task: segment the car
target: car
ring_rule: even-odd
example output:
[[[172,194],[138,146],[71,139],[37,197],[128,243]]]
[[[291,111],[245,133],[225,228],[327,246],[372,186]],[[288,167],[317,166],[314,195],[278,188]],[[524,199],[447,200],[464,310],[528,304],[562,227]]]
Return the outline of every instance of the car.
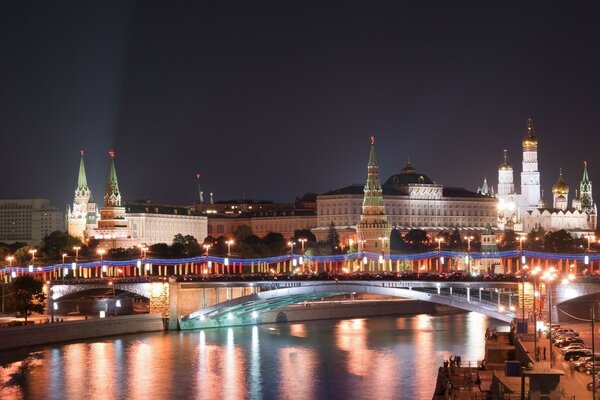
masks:
[[[594,390],[593,389],[593,381],[595,381],[595,384],[597,391],[599,387],[600,389],[600,377],[599,375],[595,375],[597,376],[591,381],[587,384],[587,389],[590,391]]]
[[[584,344],[580,343],[574,343],[567,346],[560,348],[560,351],[564,353],[567,351],[571,350],[587,348]]]
[[[591,356],[592,354],[592,350],[590,349],[578,349],[574,350],[570,350],[564,353],[563,356],[565,360],[566,361],[570,361],[585,356]]]
[[[585,342],[581,339],[577,338],[564,338],[566,339],[561,339],[555,342],[555,346],[560,348],[561,347],[565,347],[571,344],[579,343],[582,344]]]
[[[596,361],[600,361],[600,354],[596,354],[594,357],[590,356],[587,356],[581,357],[575,360],[571,360],[572,366],[575,370],[580,372],[584,372],[584,368],[586,363],[590,362],[593,357]]]
[[[579,333],[573,329],[567,328],[560,328],[555,331],[558,334],[571,334],[577,336],[579,336]]]
[[[593,367],[596,374],[599,372],[600,372],[600,361],[595,361],[594,363],[590,362],[586,363],[584,367],[584,371],[587,375],[591,375],[592,373],[592,371]]]

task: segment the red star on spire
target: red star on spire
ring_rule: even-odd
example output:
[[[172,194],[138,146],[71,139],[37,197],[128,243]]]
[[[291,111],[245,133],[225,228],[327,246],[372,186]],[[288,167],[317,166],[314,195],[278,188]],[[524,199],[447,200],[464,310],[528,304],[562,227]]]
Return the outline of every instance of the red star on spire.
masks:
[[[82,148],[80,151],[81,156],[85,155],[84,154],[84,150]]]
[[[371,144],[374,144],[375,140],[375,137],[373,136],[370,137],[371,141]]]
[[[201,174],[199,173],[197,173],[196,176],[197,179],[199,180],[201,176]]]
[[[584,162],[583,161],[585,167],[587,167],[588,163],[585,159]]]
[[[108,153],[111,158],[114,158],[116,153],[115,152],[112,148]]]

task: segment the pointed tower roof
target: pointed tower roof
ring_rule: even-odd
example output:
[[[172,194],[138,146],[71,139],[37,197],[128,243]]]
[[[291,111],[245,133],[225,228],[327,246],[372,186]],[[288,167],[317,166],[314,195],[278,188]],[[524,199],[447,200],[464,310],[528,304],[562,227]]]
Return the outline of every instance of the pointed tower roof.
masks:
[[[370,137],[371,143],[371,145],[369,157],[368,166],[376,166],[377,164],[377,160],[376,156],[374,143],[375,141],[375,137],[373,136]]]
[[[115,152],[111,149],[109,152],[110,160],[109,174],[107,182],[105,194],[104,199],[104,206],[115,206],[117,207],[121,205],[121,198],[116,171],[114,160],[115,156]]]
[[[203,204],[204,202],[203,196],[203,192],[200,185],[200,177],[201,177],[200,173],[197,173],[196,175],[197,183],[197,187],[195,199],[195,204]]]
[[[522,143],[524,151],[531,150],[535,150],[537,147],[538,141],[534,130],[533,123],[531,118],[527,118],[527,129],[526,134],[522,141]]]
[[[77,186],[77,190],[84,190],[88,189],[88,186],[86,174],[84,162],[84,150],[80,150],[81,158],[80,156],[80,161],[78,177]]]
[[[583,172],[582,183],[586,183],[590,182],[588,174],[587,167],[588,162],[586,161],[584,161],[584,168]]]
[[[500,163],[498,169],[501,170],[507,170],[505,171],[511,170],[513,169],[511,164],[509,163],[508,154],[508,150],[506,149],[504,149],[503,154],[503,162]]]
[[[563,178],[563,174],[562,169],[561,167],[559,170],[559,176],[556,183],[553,185],[552,190],[553,194],[564,195],[568,194],[569,192],[569,187],[566,183]]]

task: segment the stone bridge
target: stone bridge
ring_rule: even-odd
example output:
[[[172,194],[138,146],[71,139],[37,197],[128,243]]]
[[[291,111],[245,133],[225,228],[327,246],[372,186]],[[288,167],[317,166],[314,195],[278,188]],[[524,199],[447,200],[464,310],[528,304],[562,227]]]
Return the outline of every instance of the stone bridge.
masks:
[[[420,300],[480,313],[507,322],[522,315],[524,298],[526,316],[530,313],[533,289],[530,282],[525,285],[525,294],[521,282],[485,281],[448,281],[388,280],[300,280],[230,281],[177,281],[173,279],[168,281],[116,281],[112,283],[107,280],[59,284],[52,284],[53,299],[58,300],[65,296],[93,289],[109,289],[114,284],[114,290],[127,292],[150,299],[150,311],[161,314],[168,319],[170,329],[191,329],[260,323],[260,313],[285,307],[292,304],[351,293],[364,293]],[[552,321],[559,321],[560,314],[556,309],[572,301],[594,295],[600,296],[600,283],[585,282],[557,283],[549,287],[553,305]],[[544,311],[547,315],[549,305],[546,300]]]

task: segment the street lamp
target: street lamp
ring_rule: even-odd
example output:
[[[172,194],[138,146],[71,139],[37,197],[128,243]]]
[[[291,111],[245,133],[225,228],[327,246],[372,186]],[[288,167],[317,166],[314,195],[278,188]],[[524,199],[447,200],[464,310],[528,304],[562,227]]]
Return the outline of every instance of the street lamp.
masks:
[[[13,274],[12,273],[12,261],[14,260],[14,256],[7,256],[6,259],[9,263],[9,273]],[[4,282],[2,282],[2,314],[4,314]]]
[[[101,277],[102,277],[105,267],[104,269],[103,260],[103,255],[105,254],[106,250],[104,249],[98,249],[97,252],[100,256],[101,272]]]
[[[227,253],[228,257],[231,256],[231,245],[235,243],[234,242],[231,238],[230,240],[227,240],[226,243],[228,247],[228,249]]]
[[[542,280],[544,280],[546,284],[546,289],[548,293],[548,306],[549,314],[548,318],[549,328],[549,336],[550,358],[550,369],[553,365],[553,357],[552,334],[552,286],[552,282],[556,277],[556,271],[554,267],[550,267],[542,276]],[[570,274],[568,275],[567,282],[574,279],[574,275]]]
[[[384,256],[385,242],[389,239],[386,237],[380,237],[377,239],[381,240],[381,255],[379,260],[380,262],[380,264],[384,264]],[[384,271],[385,269],[385,264],[383,267]]]
[[[541,271],[541,267],[537,266],[532,270],[531,274],[533,277],[533,311],[534,323],[533,327],[534,327],[533,331],[534,335],[534,350],[538,351],[537,350],[537,322],[536,301],[536,297],[539,297],[539,293],[536,289],[538,276]],[[539,354],[537,352],[538,356],[539,358]],[[538,361],[538,359],[535,360]]]
[[[210,244],[204,244],[203,247],[205,249],[206,253],[206,257],[208,257],[209,253],[209,248],[210,250],[211,246]]]
[[[525,322],[525,273],[528,268],[530,268],[526,265],[523,265],[522,268],[522,294],[522,321]]]
[[[31,249],[30,248],[29,253],[32,254],[31,266],[34,267],[35,265],[35,254],[37,251],[37,249]]]
[[[297,240],[301,243],[301,249],[303,256],[304,254],[305,248],[305,244],[307,241],[307,239],[305,238],[301,238]],[[350,239],[350,247],[352,244],[352,239]]]
[[[521,264],[525,264],[525,258],[523,254],[523,241],[525,240],[525,236],[524,235],[520,235],[518,241],[519,239],[520,248],[519,246],[520,252],[520,260]]]
[[[438,257],[441,264],[441,266],[440,270],[444,269],[443,268],[443,259],[441,256],[441,243],[444,242],[444,238],[442,237],[438,237],[434,240],[436,240],[438,244]]]
[[[470,277],[471,273],[471,257],[470,255],[471,249],[470,245],[471,241],[475,238],[472,236],[468,236],[466,237],[467,241],[467,251],[468,255],[467,260],[467,273]]]

